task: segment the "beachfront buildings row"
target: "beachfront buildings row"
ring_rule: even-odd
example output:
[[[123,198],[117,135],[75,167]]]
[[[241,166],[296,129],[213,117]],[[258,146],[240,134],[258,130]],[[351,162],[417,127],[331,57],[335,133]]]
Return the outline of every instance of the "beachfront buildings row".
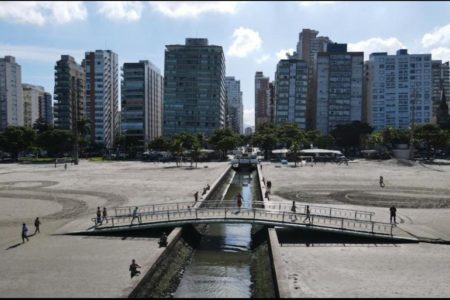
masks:
[[[316,129],[326,134],[333,130],[337,125],[358,121],[367,122],[377,130],[390,126],[398,128],[407,128],[414,124],[439,123],[438,110],[443,94],[449,94],[450,82],[449,63],[438,60],[432,60],[431,54],[409,54],[406,48],[398,50],[394,56],[385,52],[373,53],[369,56],[369,60],[364,62],[364,53],[348,51],[347,44],[334,43],[327,37],[317,36],[318,32],[310,29],[304,29],[300,34],[296,52],[277,63],[274,81],[270,82],[269,78],[259,71],[255,73],[255,122],[256,128],[265,122],[273,122],[279,124],[286,122],[296,123],[300,128]],[[272,95],[270,85],[275,87]],[[269,103],[276,108],[271,110]]]

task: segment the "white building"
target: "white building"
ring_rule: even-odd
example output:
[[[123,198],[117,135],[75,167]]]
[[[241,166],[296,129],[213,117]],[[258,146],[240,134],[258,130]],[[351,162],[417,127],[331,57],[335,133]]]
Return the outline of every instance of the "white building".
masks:
[[[40,111],[40,107],[44,97],[45,92],[43,87],[24,83],[23,85],[22,83],[23,93],[24,119],[24,126],[32,127],[36,120],[41,116]]]
[[[118,71],[118,55],[110,50],[97,50],[94,52],[86,52],[82,65],[86,74],[86,97],[85,114],[86,118],[90,120],[91,130],[91,141],[95,143],[102,143],[108,148],[112,148],[115,136],[119,133],[118,107],[119,103],[119,94],[118,90],[119,86]]]
[[[432,75],[431,54],[408,54],[406,49],[401,49],[396,52],[396,55],[389,55],[385,52],[381,53],[372,53],[369,58],[368,69],[368,121],[376,130],[380,130],[388,126],[399,128],[408,128],[413,122],[416,124],[423,124],[430,123],[432,118],[433,105],[432,100]]]
[[[299,128],[306,129],[306,104],[308,92],[308,68],[306,63],[304,60],[292,59],[281,59],[277,65],[275,76],[275,123],[280,124],[288,122],[297,124]]]
[[[347,44],[339,44],[336,43],[327,45],[327,52],[318,52],[314,73],[316,85],[315,122],[315,128],[325,134],[333,130],[337,125],[349,123],[362,120],[363,86],[363,52],[347,52]]]
[[[15,58],[11,56],[5,56],[4,58],[0,58],[0,130],[2,130],[8,126],[24,126],[23,96],[22,93],[21,70],[21,66],[15,62]]]
[[[244,134],[243,121],[243,109],[242,92],[240,88],[240,80],[237,80],[233,77],[225,77],[225,92],[227,100],[228,107],[228,111],[230,118],[230,123],[232,130],[239,134]]]

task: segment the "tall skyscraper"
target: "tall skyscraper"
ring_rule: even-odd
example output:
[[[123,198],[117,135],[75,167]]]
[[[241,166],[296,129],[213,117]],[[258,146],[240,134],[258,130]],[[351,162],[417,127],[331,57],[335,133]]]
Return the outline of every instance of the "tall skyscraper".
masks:
[[[119,130],[118,115],[119,94],[118,93],[118,55],[110,50],[97,50],[94,52],[86,52],[82,65],[86,74],[86,97],[85,116],[90,122],[91,129],[90,136],[92,143],[102,143],[109,149],[113,147],[114,139]]]
[[[53,111],[52,96],[49,92],[44,92],[43,96],[39,98],[39,114],[40,118],[44,120],[47,124],[49,124],[53,125]]]
[[[240,88],[240,80],[237,80],[233,77],[225,77],[225,87],[228,110],[228,113],[230,117],[230,126],[233,131],[239,134],[243,134],[244,130],[243,125],[243,109],[242,96],[242,92]]]
[[[162,136],[162,117],[163,79],[159,69],[147,60],[142,60],[136,63],[124,63],[123,67],[122,92],[121,128],[122,134],[131,137],[135,137],[141,146],[139,150],[145,150],[147,144],[157,137]]]
[[[327,45],[327,52],[321,52],[317,54],[317,61],[315,75],[316,87],[315,128],[326,134],[333,130],[339,124],[343,124],[362,120],[363,84],[363,52],[347,52],[347,44],[339,44],[336,43]]]
[[[54,112],[54,122],[56,128],[72,130],[74,134],[77,132],[77,122],[84,117],[85,95],[85,72],[82,66],[76,63],[73,57],[68,55],[62,55],[60,60],[56,62],[55,71],[55,82],[54,97],[55,101]]]
[[[211,135],[216,129],[225,127],[226,118],[225,113],[226,109],[225,88],[225,59],[222,46],[208,45],[208,40],[201,38],[187,38],[184,45],[166,45],[165,56],[164,81],[164,121],[163,132],[164,136],[171,136],[182,132],[186,132],[194,134],[199,133],[207,135]]]
[[[417,124],[431,123],[433,105],[432,100],[432,75],[431,54],[408,54],[407,49],[401,49],[396,52],[396,55],[389,55],[385,52],[379,53],[372,53],[369,58],[369,74],[368,95],[369,107],[370,107],[368,119],[370,124],[377,130],[381,130],[385,127],[390,126],[397,128],[409,128],[413,122]]]
[[[277,65],[275,76],[275,94],[276,102],[275,123],[280,124],[288,122],[297,124],[301,128],[306,129],[306,104],[308,88],[308,69],[305,61],[296,59],[282,59]]]
[[[317,84],[315,80],[314,71],[316,64],[317,53],[322,52],[326,52],[327,45],[333,42],[327,36],[317,36],[319,32],[316,30],[308,29],[304,29],[299,34],[299,39],[297,45],[297,51],[291,58],[303,59],[306,63],[308,68],[308,91],[306,109],[306,127],[311,130],[315,125],[315,107],[316,95],[315,93]]]
[[[40,118],[40,105],[43,100],[45,91],[43,87],[22,83],[23,93],[24,117],[24,126],[32,127],[35,121]]]
[[[271,118],[270,113],[270,98],[271,94],[270,89],[270,81],[269,77],[264,76],[263,72],[259,71],[255,73],[255,125],[256,131],[260,125],[267,122],[270,122]]]
[[[432,60],[431,65],[432,63],[432,92],[433,112],[432,123],[437,123],[437,114],[438,108],[441,102],[442,88],[444,91],[445,95],[450,95],[450,70],[448,61],[444,63],[440,60]]]
[[[21,66],[17,64],[13,56],[5,56],[4,58],[0,58],[0,130],[4,129],[8,126],[24,126],[23,103],[22,87],[21,76]]]

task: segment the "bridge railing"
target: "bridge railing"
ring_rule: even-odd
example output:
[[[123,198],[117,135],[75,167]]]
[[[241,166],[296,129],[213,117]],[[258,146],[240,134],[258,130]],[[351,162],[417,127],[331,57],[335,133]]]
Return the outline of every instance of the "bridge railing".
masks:
[[[375,213],[374,212],[346,209],[321,206],[310,206],[310,214],[344,218],[351,218],[357,220],[367,220],[371,221]],[[186,202],[168,203],[159,203],[151,205],[146,205],[138,206],[138,213],[155,213],[160,211],[175,210],[182,210],[191,209],[195,202],[191,201],[184,201]],[[291,203],[281,202],[272,202],[268,204],[261,201],[252,201],[252,207],[257,208],[265,206],[266,209],[280,211],[291,211],[292,205]],[[231,207],[236,206],[236,200],[209,200],[202,203],[201,207],[216,207],[220,206],[225,207]],[[136,206],[127,206],[123,207],[119,207],[115,208],[115,216],[131,216]],[[306,205],[302,205],[296,204],[296,211],[300,213],[306,213]]]
[[[387,234],[392,236],[393,224],[363,220],[359,220],[352,218],[347,218],[325,215],[310,214],[308,219],[305,213],[270,210],[255,208],[219,207],[221,208],[210,208],[184,209],[161,211],[139,213],[135,218],[129,215],[116,216],[107,218],[108,222],[97,223],[95,218],[92,219],[96,228],[112,227],[143,223],[147,224],[156,223],[168,223],[195,220],[221,219],[238,221],[249,220],[267,222],[273,222],[289,224],[295,224],[312,225],[343,230],[350,230],[371,233]]]

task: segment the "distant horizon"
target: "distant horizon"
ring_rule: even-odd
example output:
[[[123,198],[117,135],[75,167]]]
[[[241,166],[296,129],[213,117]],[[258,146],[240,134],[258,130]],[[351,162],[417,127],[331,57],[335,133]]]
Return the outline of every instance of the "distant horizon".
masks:
[[[61,55],[69,54],[80,64],[86,51],[111,50],[118,54],[120,68],[126,62],[135,62],[147,59],[164,73],[164,50],[166,45],[184,44],[186,38],[207,38],[210,45],[222,46],[225,54],[226,76],[232,76],[241,81],[244,110],[244,128],[254,125],[254,76],[257,71],[261,71],[272,80],[279,59],[286,58],[286,54],[295,51],[299,33],[304,28],[318,30],[320,36],[328,36],[333,42],[348,43],[348,51],[364,51],[365,60],[372,52],[386,52],[393,55],[399,49],[408,49],[408,53],[432,53],[432,59],[450,61],[450,2],[352,2],[348,1],[246,2],[68,2],[0,2],[0,56],[12,55],[22,67],[22,83],[41,86],[53,95],[54,91],[54,66]]]

